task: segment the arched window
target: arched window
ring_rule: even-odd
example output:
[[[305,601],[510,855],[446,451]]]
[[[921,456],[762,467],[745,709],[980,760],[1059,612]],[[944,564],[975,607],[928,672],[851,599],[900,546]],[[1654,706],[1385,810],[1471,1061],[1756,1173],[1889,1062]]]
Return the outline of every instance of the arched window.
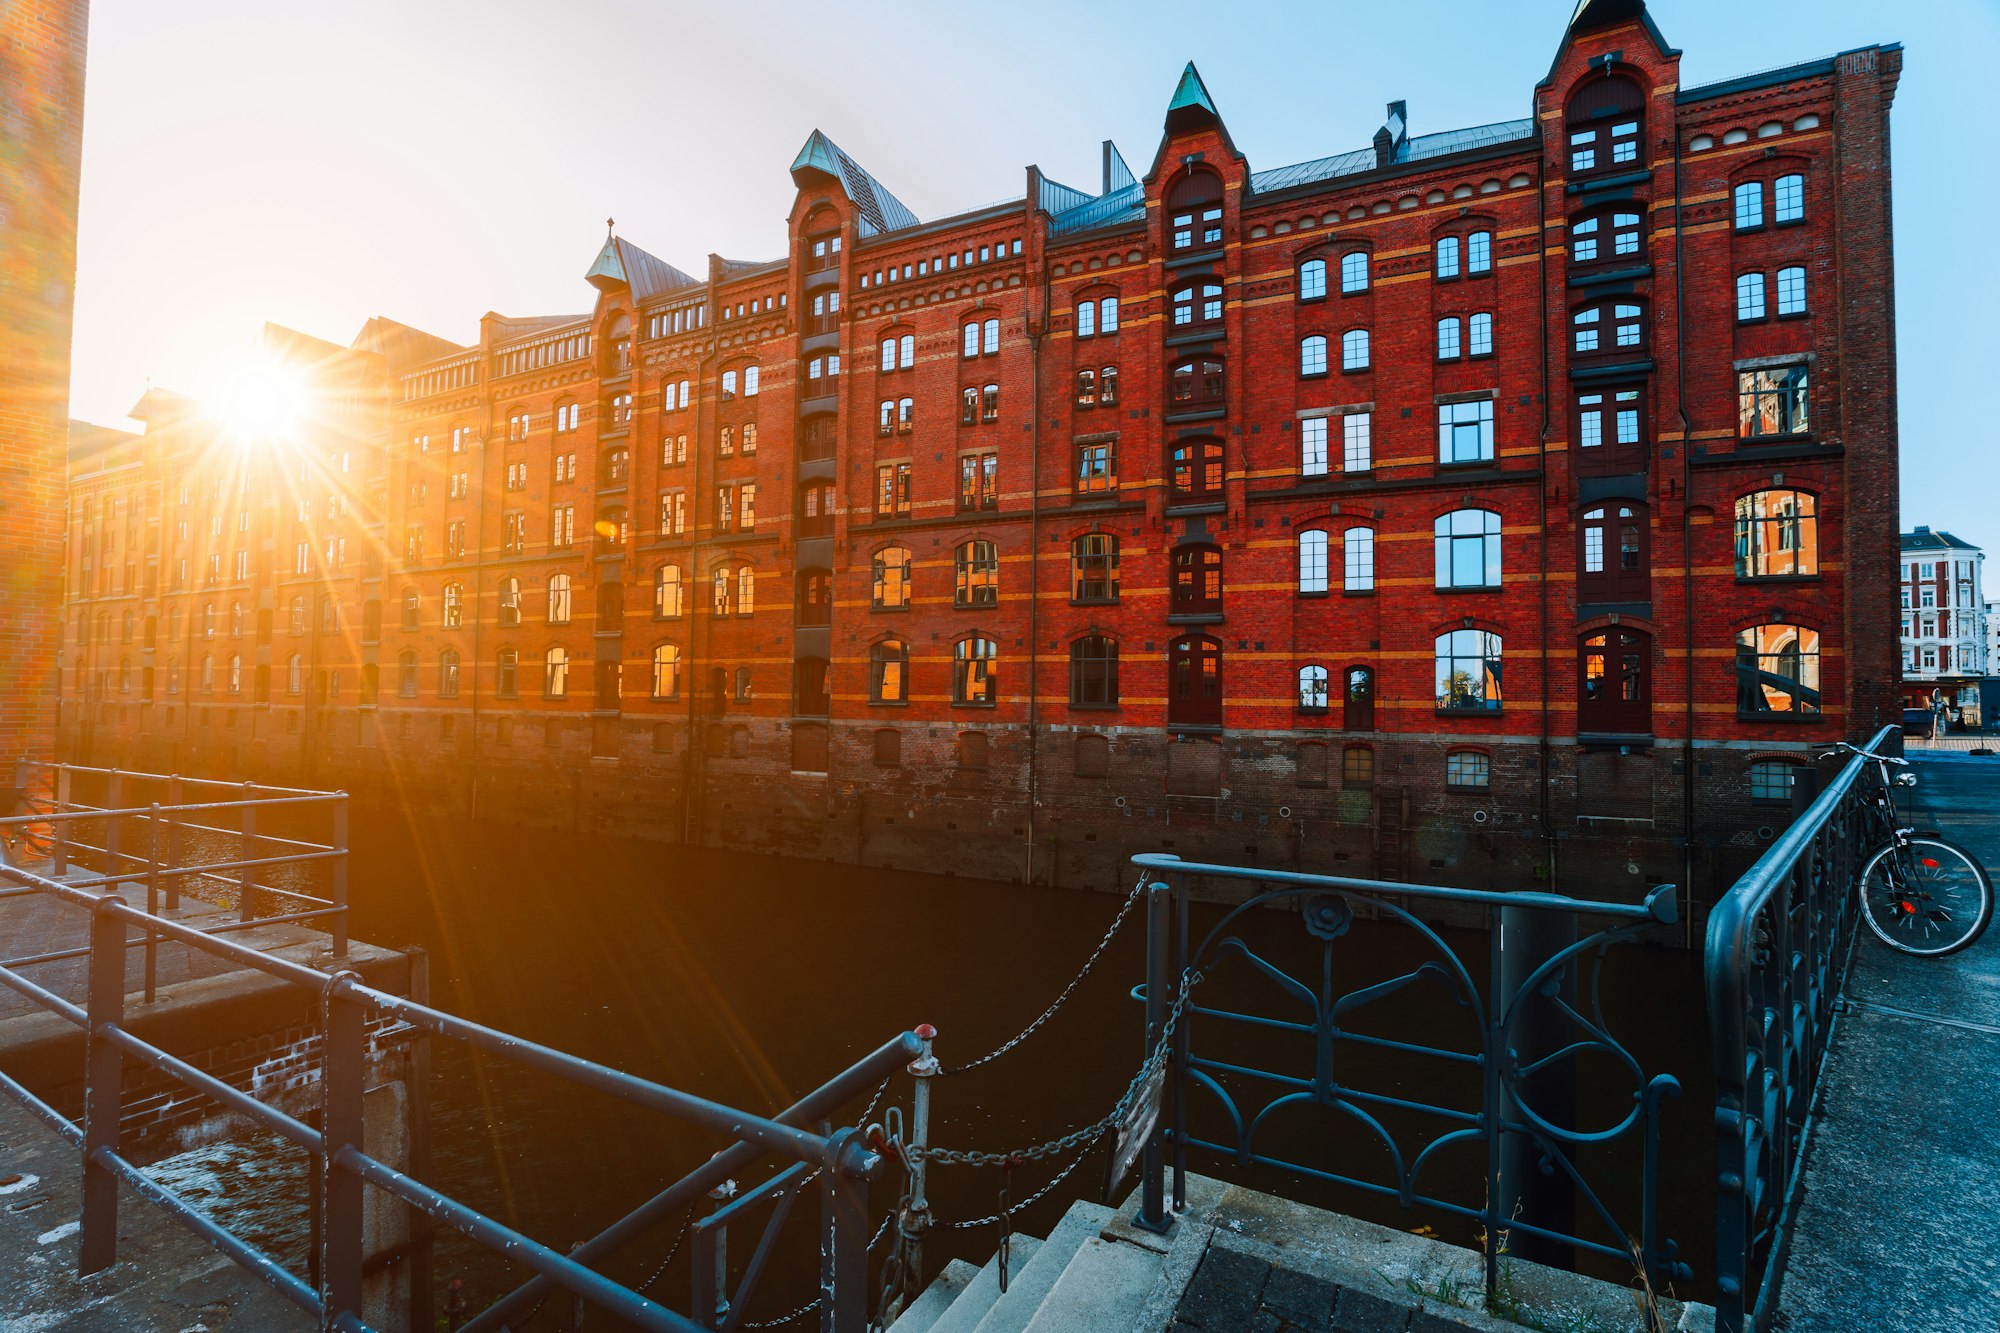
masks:
[[[875,553],[872,563],[872,605],[874,609],[898,609],[908,607],[910,599],[911,552],[906,548],[892,545]]]
[[[1343,333],[1341,342],[1342,350],[1342,368],[1344,372],[1362,371],[1371,367],[1370,335],[1367,329],[1352,329]]]
[[[1651,729],[1650,702],[1651,638],[1643,632],[1622,627],[1613,627],[1584,636],[1579,651],[1579,730],[1626,734],[1649,734]]]
[[[1452,316],[1438,320],[1436,326],[1436,356],[1439,361],[1460,359],[1463,352],[1462,331],[1461,321],[1458,317]]]
[[[1369,255],[1363,251],[1351,251],[1341,257],[1341,290],[1343,294],[1352,294],[1366,291],[1369,286],[1369,274],[1370,266]]]
[[[1640,387],[1593,388],[1576,394],[1577,471],[1586,475],[1613,475],[1641,471],[1646,469],[1650,450],[1647,439],[1644,394]]]
[[[655,700],[669,700],[678,698],[680,693],[682,664],[679,646],[669,643],[655,645],[652,656],[651,697]]]
[[[1609,205],[1583,215],[1572,222],[1569,228],[1569,257],[1572,268],[1632,266],[1643,262],[1642,215],[1632,204]]]
[[[1375,727],[1375,677],[1373,669],[1365,666],[1351,666],[1345,671],[1343,702],[1343,728],[1349,731],[1373,731]]]
[[[1435,695],[1437,708],[1442,711],[1497,711],[1501,706],[1501,635],[1477,629],[1457,629],[1437,636],[1435,643]]]
[[[1221,647],[1217,640],[1207,635],[1189,635],[1173,640],[1169,648],[1168,721],[1170,725],[1191,726],[1220,726],[1222,721]]]
[[[1819,632],[1793,624],[1775,623],[1750,627],[1738,633],[1736,650],[1737,710],[1739,717],[1752,719],[1774,714],[1817,715],[1822,712]]]
[[[1441,280],[1455,279],[1461,275],[1461,239],[1455,236],[1438,238],[1434,247],[1434,278]]]
[[[1176,363],[1170,373],[1170,402],[1177,407],[1191,409],[1220,405],[1226,396],[1223,361],[1210,357],[1196,357]]]
[[[1434,521],[1435,585],[1438,589],[1497,588],[1501,585],[1501,518],[1496,512],[1480,509],[1465,509],[1444,514]]]
[[[550,699],[562,699],[567,697],[568,687],[569,659],[566,650],[558,645],[546,649],[544,656],[544,697]]]
[[[518,577],[506,576],[499,581],[497,592],[498,607],[496,621],[500,627],[518,626],[520,622],[520,585]]]
[[[975,637],[958,641],[954,649],[954,703],[962,705],[991,706],[997,702],[997,647],[991,639]]]
[[[1327,339],[1322,335],[1310,335],[1301,340],[1299,374],[1304,377],[1321,376],[1327,374]]]
[[[455,582],[445,584],[442,593],[442,625],[447,628],[457,628],[463,625],[463,587]]]
[[[1326,264],[1324,260],[1316,258],[1305,261],[1299,268],[1297,283],[1297,296],[1300,301],[1322,300],[1326,295]]]
[[[1070,647],[1070,705],[1080,707],[1112,707],[1119,703],[1118,678],[1119,647],[1117,640],[1103,635],[1090,634],[1073,641]]]
[[[399,655],[398,666],[398,693],[400,697],[412,698],[417,696],[419,687],[417,654],[410,650],[405,650]]]
[[[1224,475],[1224,447],[1221,440],[1210,437],[1176,440],[1169,449],[1170,499],[1176,503],[1204,502],[1222,498]]]
[[[998,605],[998,560],[996,543],[985,540],[974,540],[962,544],[956,549],[955,568],[956,575],[954,605],[961,608]]]
[[[902,640],[888,639],[873,645],[870,656],[871,674],[870,694],[871,702],[879,704],[902,704],[908,702],[908,646]]]
[[[457,650],[447,649],[441,652],[439,660],[439,678],[438,693],[440,697],[453,698],[459,696],[461,657]]]
[[[1735,572],[1738,579],[1801,577],[1819,574],[1816,505],[1816,497],[1809,492],[1776,489],[1754,492],[1735,501]]]
[[[1186,282],[1172,291],[1170,303],[1171,330],[1175,334],[1208,330],[1221,324],[1224,306],[1222,286],[1218,281],[1203,279]]]
[[[549,625],[567,625],[571,619],[571,579],[567,573],[555,573],[547,579],[546,620]]]
[[[753,566],[746,564],[738,567],[736,571],[736,592],[737,600],[736,613],[740,616],[751,616],[755,610],[755,572]]]
[[[1366,527],[1350,527],[1343,533],[1344,563],[1344,590],[1348,592],[1368,592],[1374,590],[1374,531]]]
[[[1326,666],[1315,664],[1309,664],[1299,668],[1297,675],[1297,701],[1299,710],[1312,713],[1322,713],[1327,710],[1329,701],[1329,674]]]
[[[1325,594],[1329,589],[1328,553],[1329,541],[1327,532],[1320,529],[1308,529],[1298,533],[1297,544],[1298,570],[1298,591],[1302,594]]]
[[[1630,79],[1608,74],[1586,80],[1568,103],[1565,114],[1568,145],[1568,176],[1573,179],[1636,169],[1644,164],[1643,93]]]
[[[1220,178],[1210,171],[1192,171],[1170,189],[1167,199],[1169,250],[1184,251],[1213,248],[1222,244],[1222,215],[1223,187]]]
[[[654,588],[654,617],[661,619],[677,619],[685,614],[685,578],[683,569],[676,564],[665,564],[656,570]]]
[[[820,626],[830,624],[832,607],[831,580],[830,572],[823,570],[800,570],[796,576],[796,624],[803,626]]]
[[[1647,557],[1647,526],[1643,508],[1625,503],[1593,507],[1580,515],[1577,596],[1580,603],[1646,601],[1651,593]]]
[[[1076,404],[1080,407],[1091,407],[1096,405],[1097,393],[1096,372],[1088,367],[1077,371],[1076,384]]]
[[[1089,533],[1072,540],[1072,601],[1079,603],[1108,603],[1117,601],[1120,587],[1118,537],[1107,533]]]
[[[1222,553],[1218,547],[1207,543],[1178,547],[1173,553],[1170,613],[1177,615],[1220,615],[1222,610]]]
[[[504,647],[498,650],[496,657],[495,693],[498,698],[515,698],[518,694],[518,651],[511,647]]]
[[[1781,226],[1804,221],[1804,203],[1803,199],[1804,175],[1795,173],[1779,176],[1773,184],[1774,221]]]
[[[297,696],[304,692],[304,661],[302,655],[294,653],[287,658],[286,679],[286,690],[289,695]]]
[[[1643,306],[1636,298],[1622,296],[1601,299],[1579,308],[1572,313],[1572,354],[1577,359],[1631,357],[1643,354],[1647,347],[1647,323]]]

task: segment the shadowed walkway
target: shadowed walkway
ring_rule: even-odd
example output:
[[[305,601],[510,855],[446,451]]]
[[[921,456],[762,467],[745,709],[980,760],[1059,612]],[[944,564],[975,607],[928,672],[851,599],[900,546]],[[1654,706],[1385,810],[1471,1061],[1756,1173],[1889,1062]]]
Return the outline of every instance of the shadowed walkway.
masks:
[[[1883,948],[1864,930],[1831,1048],[1821,1116],[1807,1158],[1795,1237],[1780,1290],[1776,1326],[1792,1333],[1845,1333],[1859,1329],[1946,1333],[2000,1327],[2000,1137],[1994,1127],[2000,1104],[2000,926],[1969,950],[1941,961],[1912,958]],[[1914,752],[1919,827],[1934,826],[1973,853],[1992,872],[2000,869],[2000,758]]]

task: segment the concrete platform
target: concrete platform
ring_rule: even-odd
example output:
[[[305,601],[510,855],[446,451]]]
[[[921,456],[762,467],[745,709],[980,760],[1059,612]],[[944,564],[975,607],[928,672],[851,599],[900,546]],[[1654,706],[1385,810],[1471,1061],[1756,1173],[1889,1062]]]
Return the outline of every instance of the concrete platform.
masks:
[[[1951,1333],[2000,1327],[2000,1146],[1994,1120],[2000,1106],[2000,926],[1966,952],[1936,961],[1896,954],[1863,935],[1827,1067],[1822,1115],[1808,1152],[1795,1237],[1779,1289],[1776,1326],[1790,1333],[1844,1333],[1861,1328],[1903,1333]],[[1991,872],[2000,869],[2000,758],[1912,751],[1920,826],[1933,826],[1977,856]]]
[[[0,1333],[235,1333],[287,1333],[314,1328],[314,1321],[157,1208],[120,1186],[119,1263],[86,1279],[76,1276],[81,1171],[76,1151],[9,1098],[0,1095]]]

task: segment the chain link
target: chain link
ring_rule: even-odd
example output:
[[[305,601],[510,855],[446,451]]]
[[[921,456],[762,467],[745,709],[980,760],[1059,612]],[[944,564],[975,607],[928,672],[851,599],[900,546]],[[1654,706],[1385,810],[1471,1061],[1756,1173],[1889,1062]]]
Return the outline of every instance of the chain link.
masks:
[[[1112,1110],[1097,1122],[1041,1144],[1008,1153],[986,1152],[911,1145],[909,1152],[926,1162],[945,1165],[998,1166],[1007,1167],[1060,1155],[1080,1146],[1092,1143],[1127,1114],[1148,1080],[1165,1063],[1170,1053],[1172,1035],[1204,974],[1190,967],[1183,972],[1179,992],[1163,1025],[1158,1045],[1141,1066]]]
[[[1143,893],[1147,881],[1142,879],[1124,901],[1102,938],[1077,973],[1045,1010],[1016,1035],[988,1053],[963,1064],[941,1068],[938,1072],[942,1075],[960,1074],[981,1067],[1014,1049],[1046,1023],[1067,1001],[1092,970],[1119,931]]]
[[[695,1206],[691,1204],[685,1214],[679,1229],[666,1255],[650,1276],[631,1290],[642,1294],[658,1282],[677,1255],[691,1228]]]
[[[817,1296],[810,1301],[780,1316],[760,1321],[743,1321],[738,1327],[746,1329],[761,1329],[777,1327],[794,1322],[820,1307],[823,1298]],[[893,1216],[884,1220],[869,1243],[868,1249],[872,1253],[889,1229]]]
[[[1045,1184],[1021,1202],[1012,1206],[1010,1211],[1016,1213],[1024,1211],[1042,1200],[1055,1190],[1087,1158],[1098,1141],[1094,1138],[1083,1150]],[[937,1223],[938,1229],[964,1230],[979,1229],[996,1225],[1001,1221],[1001,1214],[997,1213],[976,1219]]]

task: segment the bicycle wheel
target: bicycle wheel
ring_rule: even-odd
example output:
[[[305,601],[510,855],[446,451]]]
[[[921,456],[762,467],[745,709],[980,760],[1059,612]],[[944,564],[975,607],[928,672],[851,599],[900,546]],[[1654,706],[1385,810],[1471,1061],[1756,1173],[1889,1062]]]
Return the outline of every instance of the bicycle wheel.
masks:
[[[1865,866],[1858,887],[1863,917],[1876,936],[1891,948],[1914,955],[1936,957],[1962,950],[1978,939],[1989,923],[1994,905],[1991,884],[1985,870],[1964,850],[1938,839],[1914,837],[1899,847],[1893,843],[1878,850]]]

